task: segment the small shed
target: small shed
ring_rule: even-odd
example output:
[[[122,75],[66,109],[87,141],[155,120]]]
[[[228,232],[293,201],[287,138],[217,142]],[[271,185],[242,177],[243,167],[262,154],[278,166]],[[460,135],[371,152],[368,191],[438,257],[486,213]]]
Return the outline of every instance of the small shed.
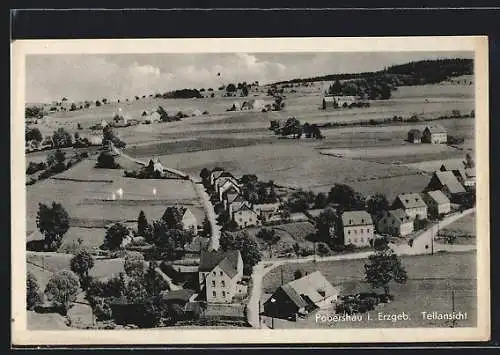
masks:
[[[416,129],[411,129],[408,133],[408,142],[418,144],[422,143],[421,142],[422,137],[422,133],[420,130]]]

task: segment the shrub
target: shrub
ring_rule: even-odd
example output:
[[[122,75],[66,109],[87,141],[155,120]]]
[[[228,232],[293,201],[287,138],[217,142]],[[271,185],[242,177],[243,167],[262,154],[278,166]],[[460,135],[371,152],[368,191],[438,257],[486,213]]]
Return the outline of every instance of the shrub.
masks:
[[[116,162],[114,156],[107,152],[101,152],[97,159],[97,162],[95,166],[96,168],[113,169],[118,169],[122,167],[117,163]]]
[[[323,243],[319,243],[318,246],[318,254],[321,256],[325,256],[329,254],[330,252],[330,250],[327,245]]]
[[[45,162],[36,163],[34,162],[30,162],[27,169],[26,170],[26,174],[30,175],[43,170],[47,167]]]

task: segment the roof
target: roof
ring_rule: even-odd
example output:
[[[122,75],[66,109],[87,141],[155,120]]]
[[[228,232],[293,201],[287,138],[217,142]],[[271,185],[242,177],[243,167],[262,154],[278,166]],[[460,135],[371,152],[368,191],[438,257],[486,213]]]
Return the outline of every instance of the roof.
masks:
[[[419,193],[404,193],[399,195],[398,194],[397,198],[401,203],[405,209],[411,208],[426,207],[426,205]]]
[[[368,212],[364,211],[347,211],[342,214],[342,223],[344,227],[349,225],[353,226],[358,225],[369,225],[373,224],[371,216]]]
[[[280,287],[299,308],[306,306],[308,304],[308,300],[315,304],[326,298],[339,293],[339,288],[332,286],[319,270],[296,280],[292,281],[287,284]]]
[[[453,164],[449,162],[447,162],[442,164],[440,170],[443,171],[452,171],[462,169],[464,169],[464,164],[459,164],[457,163]]]
[[[430,125],[426,126],[426,130],[427,129],[432,133],[447,133],[446,129],[441,125],[437,124],[432,124],[434,125]]]
[[[232,278],[237,274],[238,270],[238,262],[240,253],[237,249],[224,252],[219,251],[201,252],[200,259],[199,272],[210,272],[217,266],[221,267],[222,270]]]
[[[335,98],[330,96],[326,96],[328,97],[324,97],[323,100],[326,102],[334,102],[335,100]]]
[[[433,190],[435,191],[428,191],[427,193],[436,203],[441,204],[445,204],[450,203],[449,199],[446,196],[442,191],[438,190]]]
[[[178,289],[180,290],[164,291],[161,292],[161,296],[164,301],[181,300],[181,301],[188,302],[192,296],[195,292],[194,290],[190,289]]]
[[[413,135],[421,136],[422,132],[418,129],[410,129],[408,133],[408,134]]]
[[[255,208],[259,208],[262,211],[273,211],[277,209],[279,207],[280,203],[278,201],[276,202],[270,203],[254,204],[253,206],[254,210]]]
[[[233,213],[241,211],[245,211],[245,210],[253,213],[256,214],[256,212],[249,206],[249,202],[245,201],[244,201],[235,209],[233,209]]]
[[[450,193],[454,194],[457,193],[461,193],[465,192],[465,189],[460,183],[454,174],[450,171],[437,171],[436,170],[435,175],[439,181],[442,185],[447,187]]]
[[[407,215],[405,211],[402,209],[396,209],[394,210],[390,210],[389,213],[403,223],[404,222],[408,222],[413,221],[413,218]]]

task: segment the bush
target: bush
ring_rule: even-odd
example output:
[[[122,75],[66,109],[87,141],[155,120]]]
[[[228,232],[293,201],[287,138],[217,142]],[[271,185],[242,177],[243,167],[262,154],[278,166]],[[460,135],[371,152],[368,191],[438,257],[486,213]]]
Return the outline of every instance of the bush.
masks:
[[[117,163],[116,162],[114,156],[107,152],[101,152],[97,159],[97,162],[95,166],[96,168],[113,169],[118,169],[122,167]]]
[[[30,175],[35,173],[39,171],[45,170],[46,168],[47,167],[45,162],[36,163],[34,162],[30,162],[27,169],[26,170],[26,174]]]
[[[323,243],[319,243],[318,246],[318,254],[321,256],[325,256],[329,254],[330,252],[330,250],[327,245]]]

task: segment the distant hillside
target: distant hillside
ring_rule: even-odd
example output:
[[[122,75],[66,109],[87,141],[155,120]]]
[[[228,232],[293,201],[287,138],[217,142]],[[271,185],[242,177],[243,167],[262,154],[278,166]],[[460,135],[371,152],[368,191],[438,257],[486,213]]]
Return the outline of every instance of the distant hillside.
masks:
[[[391,66],[383,70],[374,72],[352,73],[334,74],[305,78],[298,78],[286,81],[275,82],[273,85],[277,85],[323,81],[350,80],[355,79],[368,79],[382,76],[391,77],[391,81],[395,81],[397,86],[421,85],[441,82],[450,78],[463,75],[473,75],[473,59],[456,59],[448,59],[426,60],[418,61],[400,65]]]

